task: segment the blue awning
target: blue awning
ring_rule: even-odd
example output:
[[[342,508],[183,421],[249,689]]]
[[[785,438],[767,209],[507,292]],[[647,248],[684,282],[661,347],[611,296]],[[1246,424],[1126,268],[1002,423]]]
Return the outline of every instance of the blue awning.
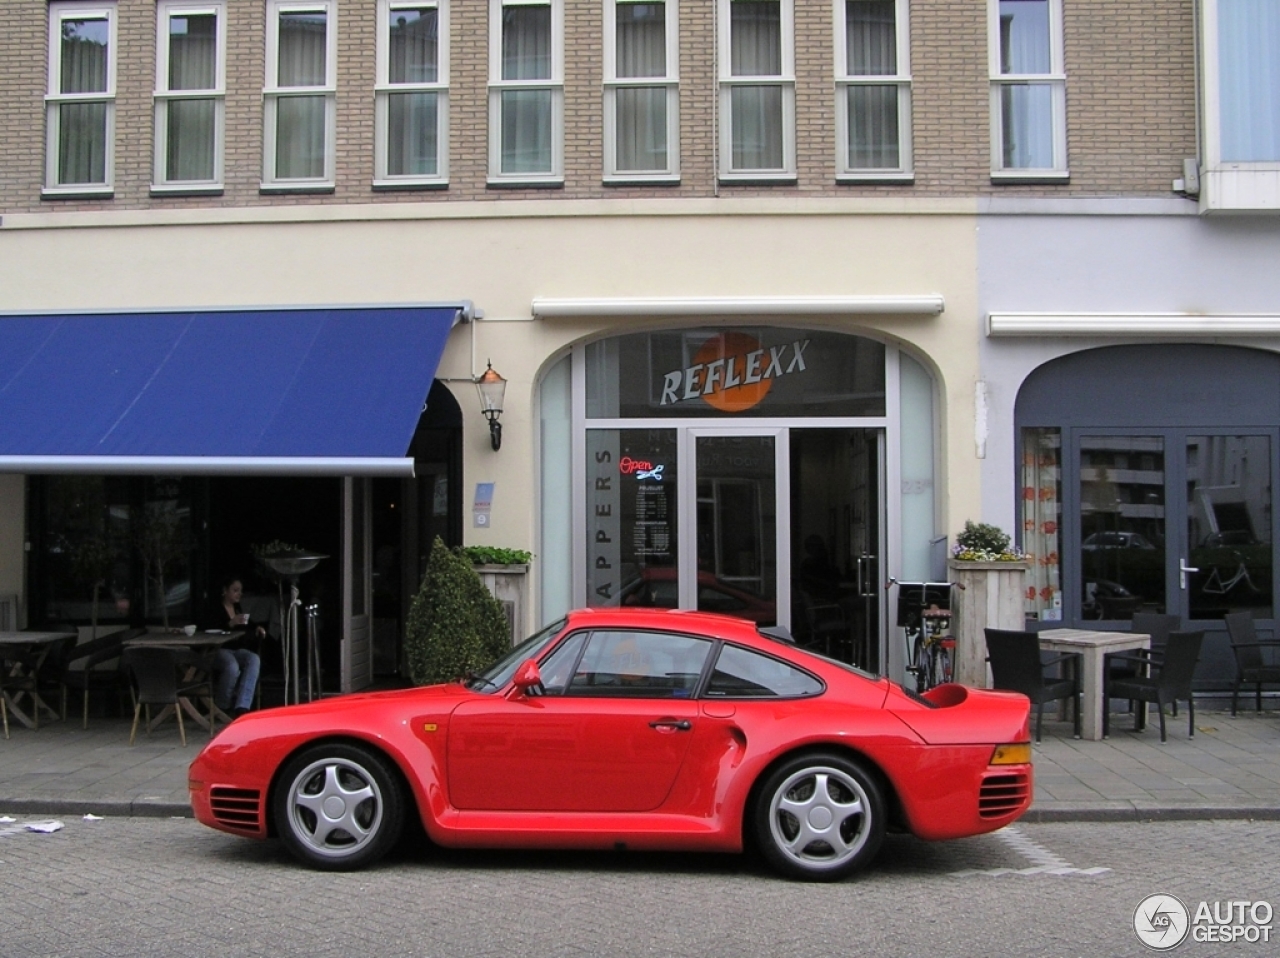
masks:
[[[350,308],[75,314],[0,315],[0,472],[324,475],[412,475],[412,459],[405,458],[449,332],[468,304]]]

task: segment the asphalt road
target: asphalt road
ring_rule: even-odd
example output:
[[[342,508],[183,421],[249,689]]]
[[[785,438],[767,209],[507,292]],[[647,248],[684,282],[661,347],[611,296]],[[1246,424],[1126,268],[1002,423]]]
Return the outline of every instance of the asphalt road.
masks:
[[[717,956],[785,958],[855,956],[1112,956],[1157,954],[1140,943],[1132,927],[1134,908],[1150,893],[1172,893],[1194,910],[1200,901],[1267,900],[1278,912],[1271,925],[1280,931],[1280,823],[1251,821],[1019,825],[992,835],[937,845],[890,835],[874,867],[857,878],[830,886],[781,881],[749,858],[650,854],[482,853],[407,848],[377,868],[353,874],[320,874],[295,865],[279,846],[220,835],[188,819],[66,818],[56,833],[31,832],[24,826],[49,819],[28,816],[0,826],[0,954],[7,958],[34,956],[197,956],[207,958],[254,956],[469,958],[481,956]],[[1170,953],[1179,957],[1280,955],[1280,942],[1209,944],[1188,940]]]

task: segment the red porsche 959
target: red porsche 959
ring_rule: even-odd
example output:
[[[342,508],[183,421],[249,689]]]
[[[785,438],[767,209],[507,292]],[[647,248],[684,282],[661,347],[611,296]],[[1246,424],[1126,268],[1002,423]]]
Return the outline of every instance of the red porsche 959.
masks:
[[[871,862],[890,827],[927,839],[948,839],[996,830],[1025,813],[1033,794],[1028,700],[1023,695],[943,685],[922,695],[789,643],[784,633],[720,615],[653,609],[579,610],[537,633],[484,673],[452,684],[339,697],[247,714],[219,733],[190,766],[189,787],[195,816],[208,826],[252,838],[278,837],[299,860],[321,869],[353,869],[372,863],[397,844],[409,815],[418,816],[430,841],[446,847],[626,849],[739,852],[752,843],[778,872],[806,880],[836,880]]]

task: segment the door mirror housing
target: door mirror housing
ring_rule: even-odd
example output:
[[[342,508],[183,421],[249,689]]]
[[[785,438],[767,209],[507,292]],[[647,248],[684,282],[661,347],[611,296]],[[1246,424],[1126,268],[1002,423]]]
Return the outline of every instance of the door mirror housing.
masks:
[[[529,696],[542,695],[543,687],[540,671],[535,661],[530,659],[520,665],[513,678],[513,684],[523,694]]]

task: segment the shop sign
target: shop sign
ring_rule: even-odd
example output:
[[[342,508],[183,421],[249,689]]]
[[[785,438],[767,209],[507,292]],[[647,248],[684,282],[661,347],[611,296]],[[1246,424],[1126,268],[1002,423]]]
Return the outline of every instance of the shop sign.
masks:
[[[660,405],[700,399],[721,411],[740,412],[758,405],[767,395],[776,379],[807,371],[804,352],[811,342],[807,339],[765,347],[755,337],[739,332],[725,332],[708,339],[693,357],[693,365],[683,369],[672,370],[664,374]]]

